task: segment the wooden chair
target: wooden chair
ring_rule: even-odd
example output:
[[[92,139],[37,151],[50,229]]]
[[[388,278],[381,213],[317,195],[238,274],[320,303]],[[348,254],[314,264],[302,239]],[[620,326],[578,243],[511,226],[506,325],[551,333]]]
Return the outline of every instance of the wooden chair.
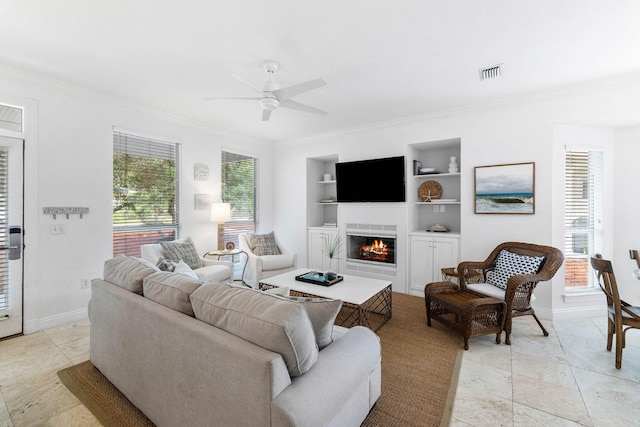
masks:
[[[606,296],[608,307],[608,323],[607,350],[611,352],[613,337],[615,333],[616,339],[616,353],[615,364],[617,369],[621,369],[622,359],[622,350],[625,346],[625,341],[626,331],[630,329],[640,329],[640,307],[635,307],[621,300],[611,262],[602,258],[600,254],[591,257],[591,266],[596,271],[599,284]]]
[[[459,264],[458,269],[460,288],[465,289],[488,296],[503,299],[506,304],[506,314],[504,326],[506,344],[511,345],[510,336],[512,329],[512,319],[519,316],[532,315],[542,330],[544,335],[548,337],[548,333],[536,315],[534,310],[531,306],[533,291],[538,283],[548,281],[553,277],[562,264],[564,259],[562,252],[554,247],[518,242],[506,242],[497,246],[483,262],[463,262]],[[502,290],[492,285],[485,283],[489,273],[495,269],[498,256],[502,250],[525,256],[540,256],[545,257],[536,274],[517,274],[508,278],[506,285],[506,290]]]

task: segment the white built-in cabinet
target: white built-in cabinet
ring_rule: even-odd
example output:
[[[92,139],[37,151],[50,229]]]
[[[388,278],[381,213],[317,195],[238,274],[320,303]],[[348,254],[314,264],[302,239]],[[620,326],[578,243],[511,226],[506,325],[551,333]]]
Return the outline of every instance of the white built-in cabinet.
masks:
[[[441,268],[457,267],[459,260],[459,246],[460,236],[451,234],[422,232],[411,232],[409,236],[410,253],[409,268],[410,272],[409,277],[409,293],[422,296],[424,295],[424,288],[427,283],[442,280]]]
[[[337,229],[328,227],[308,227],[308,268],[319,271],[325,271],[329,269],[329,258],[324,254],[323,249],[325,246],[326,239],[335,239],[337,235]],[[333,269],[337,268],[337,265],[333,265]]]

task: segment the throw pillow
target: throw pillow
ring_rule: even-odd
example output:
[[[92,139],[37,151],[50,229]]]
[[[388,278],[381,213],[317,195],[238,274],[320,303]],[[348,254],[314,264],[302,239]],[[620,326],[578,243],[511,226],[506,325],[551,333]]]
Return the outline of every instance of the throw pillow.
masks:
[[[169,260],[162,258],[160,259],[159,259],[156,265],[156,267],[160,269],[160,271],[167,271],[171,272],[175,269],[176,263],[170,260]]]
[[[300,304],[278,298],[260,291],[219,283],[207,283],[191,294],[190,298],[196,318],[259,346],[281,355],[291,376],[299,376],[305,373],[317,362],[318,350],[315,340],[313,328],[305,308]]]
[[[319,350],[321,350],[333,342],[333,326],[337,316],[342,307],[343,301],[324,298],[315,298],[288,296],[281,297],[298,303],[304,306],[311,321]]]
[[[202,281],[187,276],[183,274],[179,274],[168,272],[157,272],[144,278],[143,283],[143,293],[144,297],[155,302],[193,317],[194,313],[189,296],[202,285]]]
[[[251,235],[249,242],[251,250],[254,254],[258,256],[271,255],[278,255],[281,253],[276,243],[275,238],[273,230],[272,232],[265,234],[255,234]]]
[[[195,279],[199,279],[198,275],[182,260],[180,260],[175,266],[173,272],[175,273],[182,274]]]
[[[536,274],[539,270],[545,258],[542,256],[530,256],[513,253],[502,249],[496,260],[496,264],[494,269],[489,275],[486,282],[501,289],[506,290],[508,279],[514,275],[529,274]]]
[[[182,260],[192,269],[196,269],[202,267],[202,261],[196,250],[195,246],[191,238],[187,237],[186,239],[169,242],[161,242],[161,244],[165,258],[176,263]]]

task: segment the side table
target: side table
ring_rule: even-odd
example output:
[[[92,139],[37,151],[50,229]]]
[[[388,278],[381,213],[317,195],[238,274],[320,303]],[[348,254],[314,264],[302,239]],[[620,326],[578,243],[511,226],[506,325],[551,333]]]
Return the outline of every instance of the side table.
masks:
[[[244,286],[251,287],[251,286],[244,282],[244,277],[248,261],[248,257],[247,253],[243,250],[239,249],[232,249],[230,250],[217,250],[206,252],[202,257],[212,256],[216,256],[219,261],[221,257],[226,256],[231,256],[231,261],[235,263],[235,256],[242,254],[246,255],[244,256],[244,265],[242,270],[242,274],[240,279],[233,279],[234,281],[241,282]],[[239,258],[242,260],[242,257]]]
[[[495,333],[497,345],[501,342],[501,334],[503,329],[506,311],[506,305],[505,301],[495,298],[483,296],[467,290],[461,290],[453,282],[436,282],[425,285],[425,300],[427,319],[427,325],[431,327],[431,319],[433,318],[461,335],[464,339],[464,347],[467,351],[469,347],[469,338]]]

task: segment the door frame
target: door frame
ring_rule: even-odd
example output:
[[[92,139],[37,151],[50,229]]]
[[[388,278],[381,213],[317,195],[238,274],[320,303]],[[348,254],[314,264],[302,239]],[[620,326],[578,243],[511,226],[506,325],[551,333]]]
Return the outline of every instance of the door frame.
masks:
[[[0,135],[24,140],[24,167],[23,172],[24,176],[23,209],[23,243],[24,247],[23,254],[23,320],[22,331],[24,335],[39,331],[38,288],[37,278],[38,252],[38,240],[39,232],[38,221],[39,217],[38,194],[38,104],[36,100],[0,92],[0,103],[23,109],[23,132],[0,129]]]

